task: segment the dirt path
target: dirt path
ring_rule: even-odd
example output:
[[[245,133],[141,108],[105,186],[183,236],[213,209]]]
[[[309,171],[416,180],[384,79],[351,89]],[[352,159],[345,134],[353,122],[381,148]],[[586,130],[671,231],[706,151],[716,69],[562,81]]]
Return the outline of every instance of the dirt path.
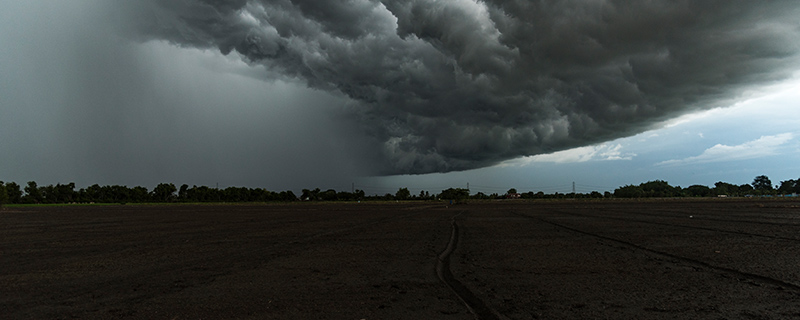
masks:
[[[450,239],[444,251],[438,257],[436,267],[436,271],[439,278],[462,302],[470,313],[474,315],[477,319],[483,319],[487,320],[496,319],[508,319],[490,307],[454,277],[450,268],[450,256],[458,245],[459,233],[458,225],[456,220],[464,213],[463,211],[452,217],[451,224],[451,234]]]

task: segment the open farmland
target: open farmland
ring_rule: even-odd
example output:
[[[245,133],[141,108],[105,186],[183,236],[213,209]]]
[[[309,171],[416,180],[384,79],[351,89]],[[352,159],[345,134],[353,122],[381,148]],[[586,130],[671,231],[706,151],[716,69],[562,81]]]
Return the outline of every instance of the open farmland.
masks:
[[[165,319],[229,318],[280,319],[602,319],[673,319],[779,319],[800,317],[800,201],[715,199],[708,200],[500,202],[445,205],[431,202],[388,204],[352,203],[272,205],[73,206],[5,208],[0,213],[0,312],[2,318],[142,318]]]

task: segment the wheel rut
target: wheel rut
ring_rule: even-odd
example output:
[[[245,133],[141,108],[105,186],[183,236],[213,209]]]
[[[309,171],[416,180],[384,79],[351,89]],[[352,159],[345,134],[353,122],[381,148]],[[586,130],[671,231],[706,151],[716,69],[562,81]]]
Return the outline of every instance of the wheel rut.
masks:
[[[687,264],[697,267],[711,269],[721,273],[732,275],[737,279],[745,279],[753,281],[776,286],[780,288],[792,291],[796,294],[800,294],[800,285],[792,283],[766,276],[745,272],[731,268],[713,265],[706,262],[661,251],[642,246],[635,243],[606,236],[591,232],[586,231],[571,227],[558,223],[539,218],[513,212],[512,214],[522,217],[533,219],[573,232],[621,244],[628,247],[658,255],[680,261]]]
[[[604,216],[580,214],[558,210],[554,210],[553,212],[571,216],[592,218],[630,222],[646,224],[669,226],[674,227],[688,229],[702,230],[723,233],[742,235],[779,240],[796,241],[800,241],[800,239],[796,238],[783,237],[740,231],[728,230],[716,228],[704,227],[670,223],[650,221]],[[707,220],[715,220],[713,219],[704,219]]]
[[[460,235],[457,218],[465,212],[463,211],[453,216],[451,220],[451,233],[448,244],[443,252],[441,252],[437,258],[436,271],[438,277],[463,303],[470,313],[474,315],[476,319],[509,319],[490,307],[481,299],[454,277],[450,268],[450,256],[458,245]]]
[[[773,226],[799,226],[795,221],[783,221],[779,222],[773,221],[766,221],[752,220],[745,217],[723,219],[705,215],[699,215],[694,217],[696,220],[717,221],[731,223],[740,223]],[[648,213],[639,211],[619,210],[614,210],[614,212],[625,213],[630,213],[643,216],[660,217],[666,217],[667,214],[671,217],[684,217],[688,215],[694,215],[690,212],[686,212],[666,210],[662,210],[657,213]],[[596,210],[603,212],[610,212],[610,210],[602,208]]]

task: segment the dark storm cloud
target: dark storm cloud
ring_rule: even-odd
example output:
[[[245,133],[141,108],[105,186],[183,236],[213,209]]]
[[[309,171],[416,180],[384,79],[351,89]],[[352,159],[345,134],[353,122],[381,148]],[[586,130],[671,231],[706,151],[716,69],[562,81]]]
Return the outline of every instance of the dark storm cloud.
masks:
[[[591,144],[641,132],[665,120],[695,110],[723,106],[745,90],[783,79],[799,68],[800,6],[796,1],[548,1],[321,0],[157,1],[136,2],[136,35],[142,39],[164,39],[180,46],[217,49],[226,54],[235,50],[249,62],[306,82],[311,87],[345,95],[354,101],[348,110],[372,142],[371,148],[383,174],[441,172],[477,168],[520,156],[538,154]]]

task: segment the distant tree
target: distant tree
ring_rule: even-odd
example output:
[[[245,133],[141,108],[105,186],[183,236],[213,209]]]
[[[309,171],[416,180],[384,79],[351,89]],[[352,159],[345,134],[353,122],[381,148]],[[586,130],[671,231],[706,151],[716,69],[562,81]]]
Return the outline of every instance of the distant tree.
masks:
[[[170,202],[174,199],[177,189],[174,184],[170,183],[161,183],[155,187],[151,194],[152,199],[157,202]]]
[[[411,196],[411,194],[408,188],[401,188],[396,192],[395,197],[398,200],[406,200],[410,198]]]
[[[9,198],[7,194],[6,187],[4,182],[0,181],[0,207],[7,204]]]
[[[114,185],[110,186],[104,186],[102,187],[104,198],[102,202],[107,203],[123,203],[131,202],[131,196],[132,190],[126,186],[118,185]],[[163,201],[171,201],[174,196],[174,191],[170,195],[169,199]],[[174,186],[174,185],[170,184],[174,190]]]
[[[708,186],[700,185],[693,185],[683,190],[685,194],[685,195],[689,197],[705,197],[712,196],[714,195],[714,191],[710,188]]]
[[[326,201],[336,201],[337,199],[337,192],[333,189],[329,189],[327,190],[319,193],[318,196],[319,200]]]
[[[24,189],[25,191],[24,202],[29,203],[41,203],[43,200],[41,193],[37,184],[35,181],[29,181]]]
[[[614,193],[614,197],[621,198],[640,198],[645,196],[645,193],[641,186],[627,185],[622,187],[615,189]]]
[[[279,195],[280,200],[283,201],[297,201],[297,197],[292,191],[288,190],[286,191],[282,191]]]
[[[178,199],[181,201],[187,201],[188,193],[187,195],[188,188],[189,188],[187,184],[182,184],[178,192]]]
[[[463,200],[469,198],[469,192],[467,189],[457,188],[448,188],[450,189],[443,190],[439,196],[441,199],[452,200],[456,200],[458,201]]]
[[[250,189],[243,187],[235,187],[231,186],[221,190],[221,194],[222,196],[220,200],[227,202],[246,202],[251,201],[250,196]]]
[[[67,203],[75,201],[77,198],[77,194],[75,190],[74,191],[75,185],[73,182],[66,184],[47,185],[49,186],[39,188],[46,203]]]
[[[202,186],[198,187],[193,185],[193,187],[187,190],[187,198],[192,202],[210,202],[217,201],[221,197],[217,194],[220,190],[210,188],[206,186]]]
[[[778,189],[778,192],[782,194],[795,194],[800,193],[800,179],[794,180],[795,179],[791,179],[786,181],[781,181],[781,183]]]
[[[720,181],[716,182],[713,191],[715,195],[719,195],[740,196],[741,194],[739,186],[724,182]]]
[[[486,193],[481,192],[477,192],[476,194],[470,196],[471,199],[477,199],[481,200],[490,199],[489,195],[484,194]]]
[[[646,197],[675,197],[680,196],[680,191],[678,188],[671,186],[668,182],[661,180],[653,180],[655,181],[650,181],[640,184],[640,186],[644,192]]]
[[[761,175],[756,177],[755,177],[752,183],[751,183],[754,190],[760,191],[761,192],[768,192],[773,190],[773,187],[771,182],[769,178],[765,175]]]
[[[8,203],[11,204],[17,204],[21,203],[23,193],[18,184],[14,182],[9,182],[5,184],[6,193],[8,197]]]
[[[343,191],[339,191],[341,192],[336,192],[335,197],[337,200],[342,201],[348,201],[355,200],[355,196],[354,193]]]
[[[86,188],[84,193],[83,196],[84,196],[83,201],[86,202],[100,202],[101,190],[102,189],[97,183]]]
[[[147,188],[140,186],[136,186],[135,188],[129,189],[127,201],[136,203],[140,203],[147,202],[149,193],[147,189]]]
[[[506,194],[514,194],[518,193],[517,190],[518,189],[512,188],[508,190]]]
[[[302,190],[301,199],[304,200],[316,201],[320,199],[318,197],[321,189],[317,188],[313,189],[315,190],[304,189]]]

